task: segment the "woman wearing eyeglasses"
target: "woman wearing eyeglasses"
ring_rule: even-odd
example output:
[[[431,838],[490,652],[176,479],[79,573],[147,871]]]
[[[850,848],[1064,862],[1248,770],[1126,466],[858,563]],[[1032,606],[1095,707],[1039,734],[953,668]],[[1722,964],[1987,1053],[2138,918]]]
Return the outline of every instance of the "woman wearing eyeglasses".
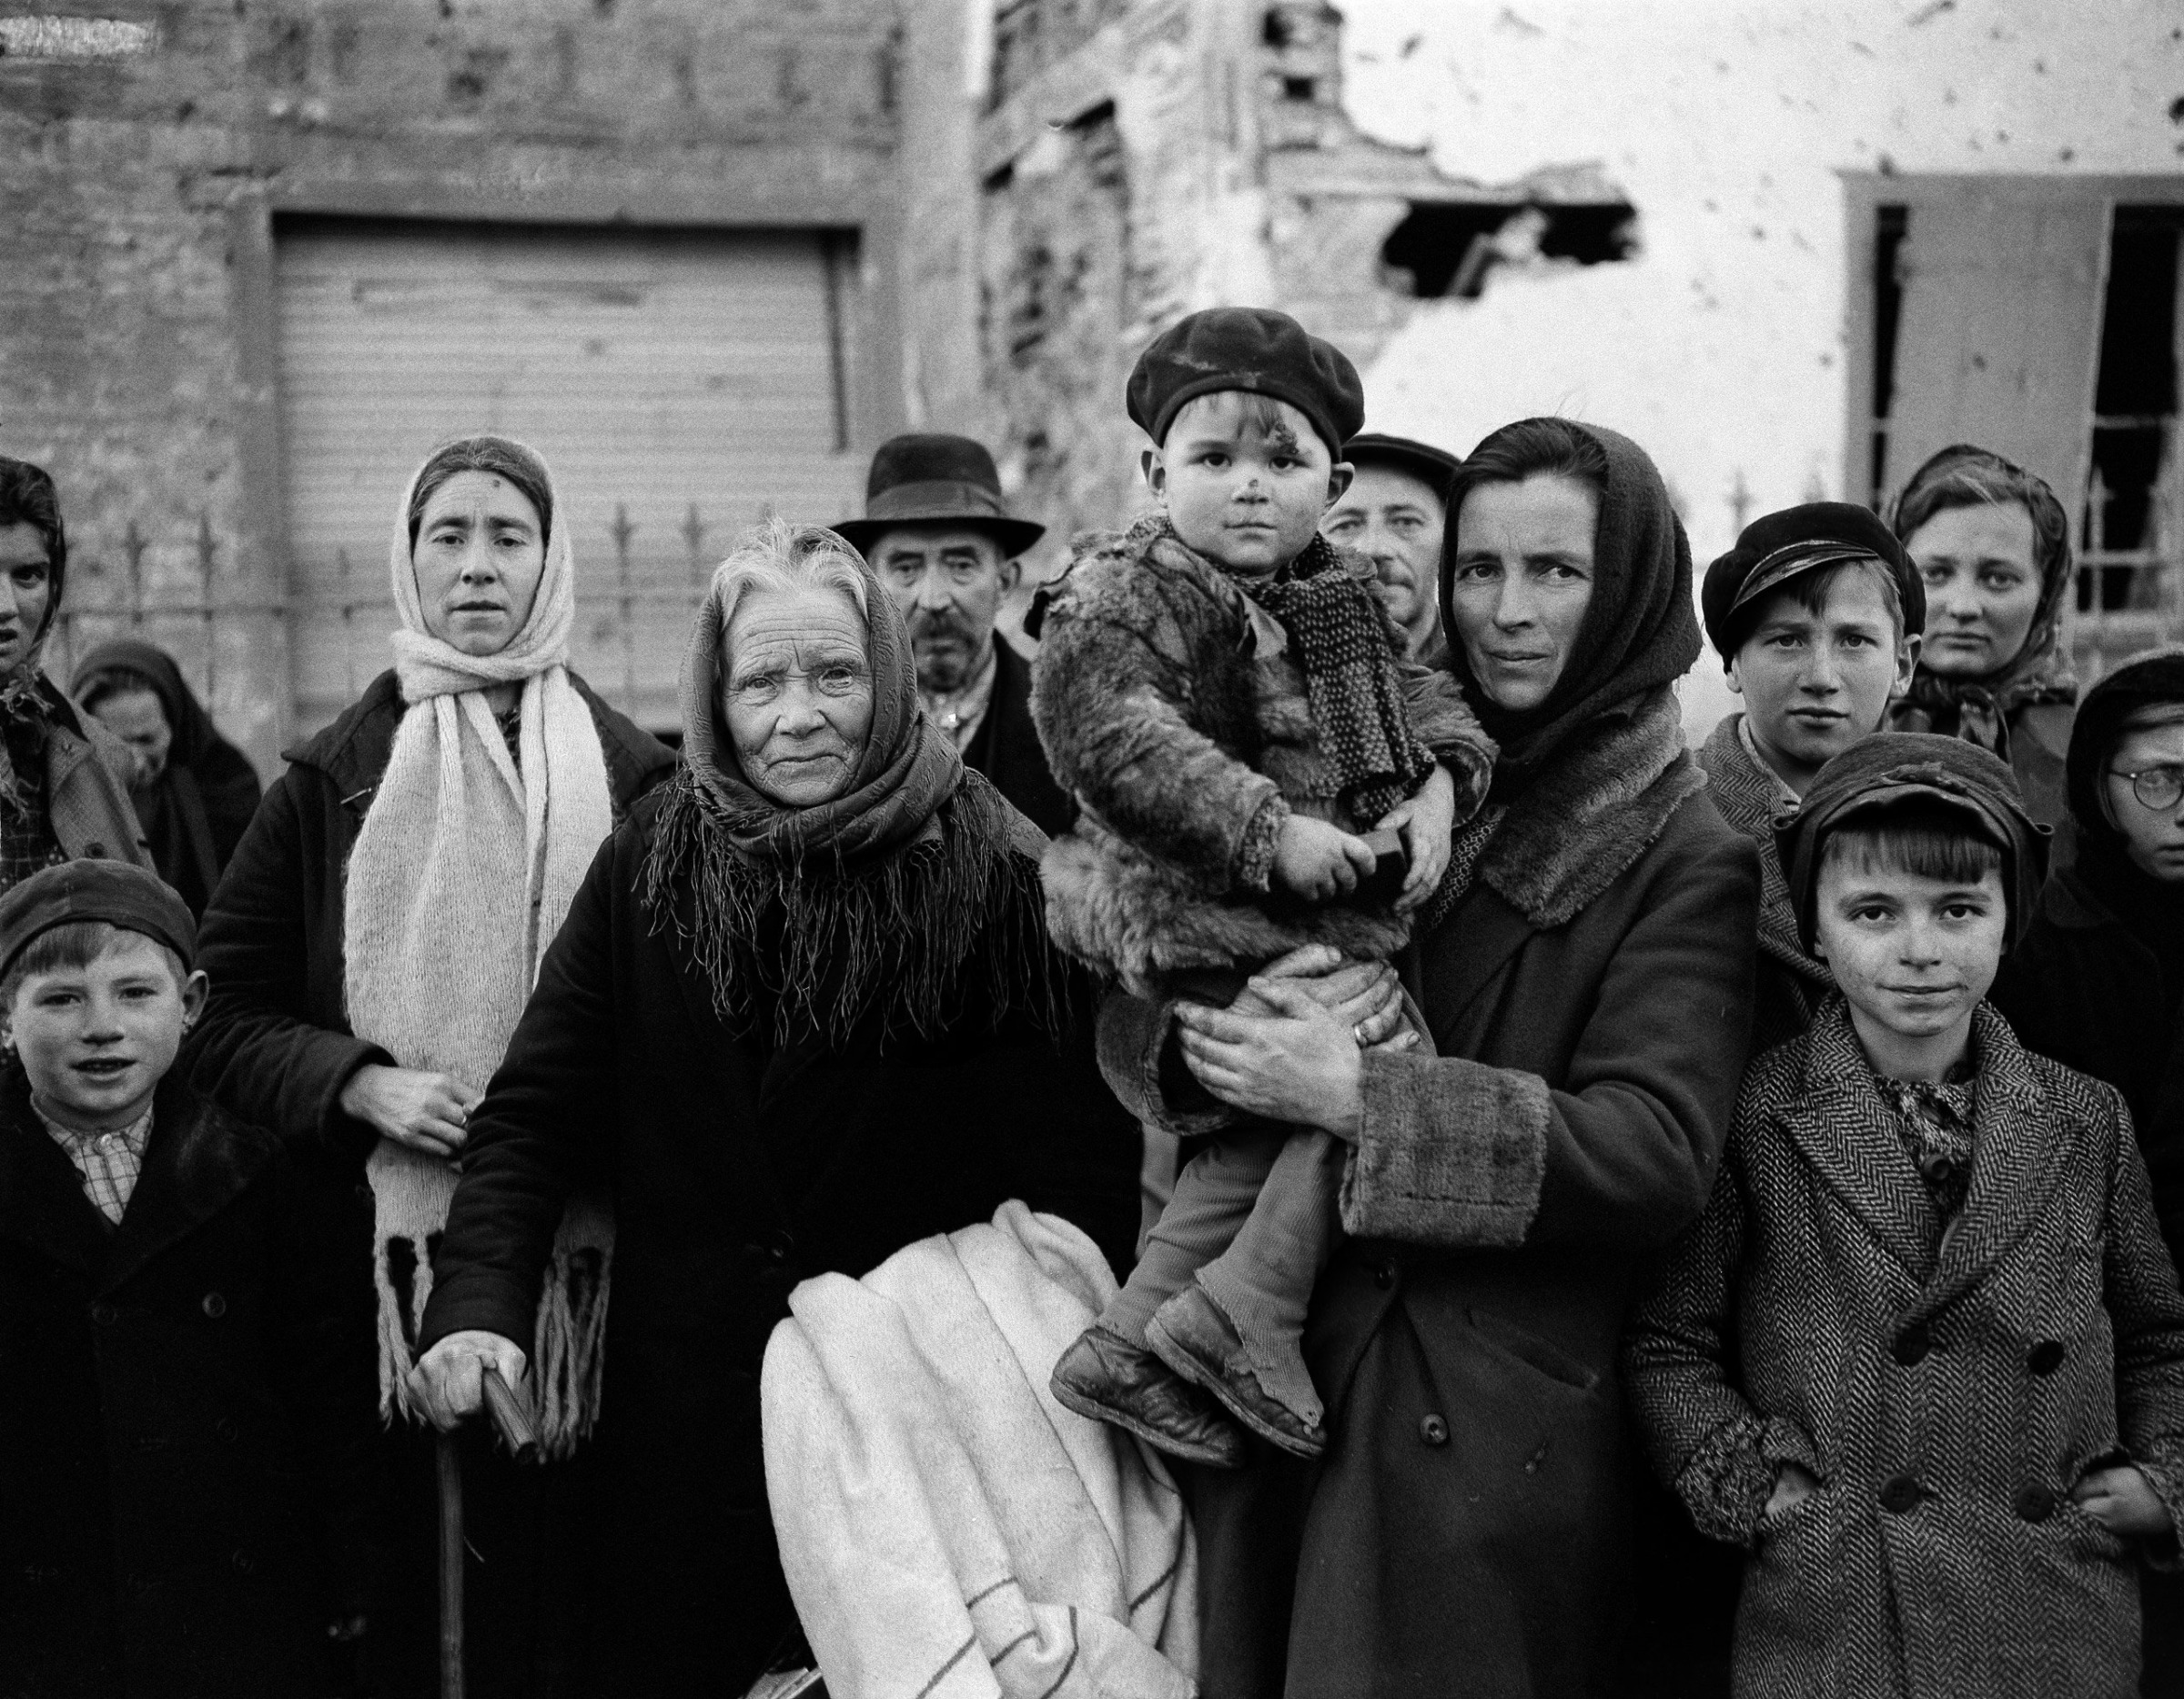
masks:
[[[2115,671],[2089,691],[2078,707],[2066,756],[2067,801],[2078,838],[2076,861],[2050,874],[2037,915],[1989,993],[2027,1047],[2116,1086],[2127,1100],[2153,1183],[2157,1213],[2172,1258],[2184,1258],[2184,647],[2156,651]],[[2184,1693],[2184,1576],[2145,1573],[2145,1694]]]

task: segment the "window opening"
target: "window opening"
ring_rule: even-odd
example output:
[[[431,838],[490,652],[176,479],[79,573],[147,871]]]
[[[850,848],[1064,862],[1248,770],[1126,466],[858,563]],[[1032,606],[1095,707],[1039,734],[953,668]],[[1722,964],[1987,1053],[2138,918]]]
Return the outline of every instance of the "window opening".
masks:
[[[2179,245],[2184,219],[2176,208],[2118,207],[2115,213],[2095,396],[2090,473],[2082,510],[2078,606],[2084,615],[2138,614],[2134,626],[2150,615],[2158,625],[2146,641],[2167,638],[2176,624],[2179,470],[2177,464]]]
[[[1876,207],[1872,288],[1875,312],[1872,386],[1872,416],[1869,426],[1870,455],[1868,505],[1881,511],[1887,485],[1887,425],[1894,401],[1897,339],[1904,294],[1899,256],[1908,230],[1908,207],[1894,204]]]

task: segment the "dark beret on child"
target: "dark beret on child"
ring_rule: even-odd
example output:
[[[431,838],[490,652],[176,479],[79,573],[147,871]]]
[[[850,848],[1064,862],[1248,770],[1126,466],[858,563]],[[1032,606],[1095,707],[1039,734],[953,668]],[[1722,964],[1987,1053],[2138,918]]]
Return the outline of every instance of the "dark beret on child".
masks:
[[[1201,395],[1228,389],[1259,393],[1289,403],[1305,414],[1333,456],[1363,428],[1364,410],[1361,381],[1352,362],[1330,343],[1310,335],[1290,316],[1267,308],[1216,308],[1191,314],[1158,336],[1139,356],[1127,390],[1128,415],[1159,445],[1185,403]]]
[[[195,922],[184,899],[153,873],[127,863],[93,859],[70,861],[41,870],[0,895],[0,975],[5,975],[25,946],[47,930],[78,922],[100,921],[147,935],[174,950],[187,970],[195,961]]]
[[[1861,740],[1825,764],[1795,810],[1776,816],[1773,832],[1802,942],[1808,952],[1813,948],[1818,876],[1825,840],[1835,829],[1867,813],[1914,799],[1946,807],[1964,819],[1967,831],[1988,839],[2007,851],[2003,882],[2008,907],[2008,939],[2014,942],[2032,915],[2046,872],[2050,828],[2031,819],[2011,767],[1991,753],[1958,738],[1922,733],[1879,733]]]
[[[1876,515],[1859,504],[1815,501],[1763,515],[1744,529],[1734,548],[1715,560],[1706,571],[1700,597],[1707,636],[1726,662],[1749,636],[1754,612],[1763,597],[1805,572],[1856,560],[1876,561],[1892,577],[1902,605],[1905,632],[1915,635],[1924,632],[1926,608],[1923,579],[1901,544]]]

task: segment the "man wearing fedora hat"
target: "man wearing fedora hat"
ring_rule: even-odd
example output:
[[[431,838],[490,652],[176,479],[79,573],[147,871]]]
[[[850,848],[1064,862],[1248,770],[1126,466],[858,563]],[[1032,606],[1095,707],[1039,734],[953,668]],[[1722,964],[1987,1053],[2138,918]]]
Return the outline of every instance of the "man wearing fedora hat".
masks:
[[[911,633],[921,699],[935,722],[952,735],[966,764],[982,772],[1016,808],[1051,837],[1067,829],[1076,815],[1071,801],[1054,781],[1030,716],[1030,667],[994,629],[1001,603],[1018,581],[1017,557],[1043,535],[1045,527],[1007,514],[992,455],[976,440],[947,434],[913,434],[894,438],[877,449],[868,475],[865,514],[833,528],[863,552],[903,612]]]
[[[1440,612],[1438,583],[1450,489],[1461,462],[1452,454],[1415,440],[1368,431],[1350,439],[1341,452],[1356,471],[1348,491],[1325,515],[1320,530],[1331,544],[1360,553],[1371,563],[1384,606],[1409,640],[1409,657],[1425,665],[1440,664],[1448,649]]]

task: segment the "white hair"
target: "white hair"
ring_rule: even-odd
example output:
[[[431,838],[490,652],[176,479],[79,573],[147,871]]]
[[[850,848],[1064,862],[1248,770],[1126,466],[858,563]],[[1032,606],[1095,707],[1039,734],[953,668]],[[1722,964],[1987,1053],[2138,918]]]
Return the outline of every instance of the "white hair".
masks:
[[[870,617],[862,559],[844,539],[824,527],[797,524],[775,516],[744,532],[731,553],[714,570],[709,593],[718,600],[723,630],[727,628],[743,599],[753,592],[827,590],[845,594],[862,621]]]

